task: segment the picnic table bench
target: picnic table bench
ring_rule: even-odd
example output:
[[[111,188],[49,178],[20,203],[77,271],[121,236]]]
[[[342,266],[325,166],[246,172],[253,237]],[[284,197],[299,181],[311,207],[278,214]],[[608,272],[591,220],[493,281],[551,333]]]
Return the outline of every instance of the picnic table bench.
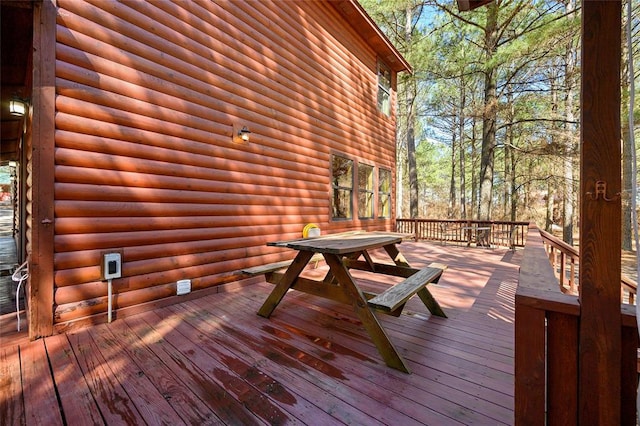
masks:
[[[447,266],[439,263],[431,263],[428,268],[421,269],[401,282],[390,287],[382,293],[368,300],[368,306],[388,313],[392,313],[400,309],[401,311],[405,304],[413,295],[417,294],[430,312],[438,316],[446,317],[446,315],[430,293],[426,289],[427,285],[437,283],[442,275]]]
[[[242,271],[243,273],[251,276],[264,275],[281,270],[288,268],[294,260],[294,259],[287,260],[245,268]],[[318,262],[324,259],[321,254],[316,254],[310,259],[309,263]]]

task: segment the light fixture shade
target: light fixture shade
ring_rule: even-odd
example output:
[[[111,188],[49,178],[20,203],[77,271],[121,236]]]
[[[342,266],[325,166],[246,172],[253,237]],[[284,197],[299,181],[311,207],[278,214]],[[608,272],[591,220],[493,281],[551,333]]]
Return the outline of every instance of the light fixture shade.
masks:
[[[11,99],[10,102],[9,107],[11,115],[18,116],[24,116],[26,111],[26,104],[22,101],[18,99]]]
[[[245,144],[249,142],[251,132],[246,125],[241,126],[237,124],[233,124],[233,129],[232,138],[235,143]]]
[[[246,126],[242,126],[244,127],[239,131],[239,135],[242,140],[246,142],[248,142],[250,138],[250,133],[251,133],[247,127]]]

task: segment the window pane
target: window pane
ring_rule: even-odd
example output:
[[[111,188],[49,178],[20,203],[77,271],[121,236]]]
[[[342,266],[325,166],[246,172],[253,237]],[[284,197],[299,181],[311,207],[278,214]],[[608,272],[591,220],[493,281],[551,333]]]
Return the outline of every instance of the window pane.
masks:
[[[353,160],[352,160],[337,156],[333,156],[333,161],[332,173],[333,179],[333,185],[337,187],[345,187],[352,188],[353,182]]]
[[[352,218],[352,207],[351,198],[352,190],[334,190],[333,205],[333,218],[337,218],[348,219]]]
[[[379,169],[378,192],[378,217],[391,218],[391,173],[389,170]]]
[[[373,218],[373,193],[365,192],[360,192],[359,196],[358,205],[359,218]]]
[[[378,65],[378,90],[377,103],[378,109],[386,115],[390,115],[391,109],[391,72],[384,64],[380,63]]]
[[[373,168],[374,167],[362,164],[359,164],[358,168],[359,184],[359,189],[364,190],[373,191]]]
[[[360,218],[374,218],[374,207],[373,203],[374,187],[373,181],[374,173],[374,167],[363,164],[359,164],[358,167],[358,214]]]
[[[388,193],[390,193],[391,181],[391,174],[389,170],[381,169],[379,171],[379,192]]]
[[[352,219],[352,213],[353,177],[353,160],[338,156],[333,156],[332,161],[332,187],[333,191],[332,204],[332,217],[340,219]]]
[[[378,94],[378,109],[386,115],[389,116],[391,108],[390,107],[390,95],[384,91],[380,90]]]
[[[380,217],[386,218],[390,218],[391,216],[390,200],[390,196],[384,196],[380,198]]]
[[[379,83],[380,87],[384,89],[388,92],[390,91],[391,87],[391,73],[389,69],[384,64],[380,63],[379,64],[379,71],[378,69]]]

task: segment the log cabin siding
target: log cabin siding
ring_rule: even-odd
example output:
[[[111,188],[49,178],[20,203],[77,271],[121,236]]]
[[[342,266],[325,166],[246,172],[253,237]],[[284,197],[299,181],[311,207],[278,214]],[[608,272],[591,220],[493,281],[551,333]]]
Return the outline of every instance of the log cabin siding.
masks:
[[[306,223],[317,222],[325,232],[360,228],[392,230],[392,219],[331,221],[331,154],[337,154],[388,170],[395,170],[395,119],[377,111],[377,54],[328,2],[119,2],[59,0],[56,36],[55,195],[54,280],[55,322],[62,323],[106,312],[106,285],[101,279],[100,259],[104,251],[123,250],[123,278],[114,280],[114,309],[121,309],[175,295],[175,281],[189,278],[195,291],[242,278],[237,271],[248,266],[280,260],[292,254],[264,246],[270,240],[298,237]],[[247,126],[252,132],[248,143],[232,142],[233,126]]]

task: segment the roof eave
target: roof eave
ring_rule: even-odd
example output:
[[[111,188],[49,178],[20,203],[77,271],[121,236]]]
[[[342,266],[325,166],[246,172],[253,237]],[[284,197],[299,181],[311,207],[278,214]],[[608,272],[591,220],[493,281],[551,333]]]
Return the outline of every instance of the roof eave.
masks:
[[[461,11],[469,11],[477,8],[492,2],[494,0],[457,0],[458,8]]]
[[[398,72],[406,71],[412,73],[413,71],[411,66],[384,34],[373,20],[356,0],[338,0],[330,2],[343,17],[354,27],[381,58],[393,71]]]

